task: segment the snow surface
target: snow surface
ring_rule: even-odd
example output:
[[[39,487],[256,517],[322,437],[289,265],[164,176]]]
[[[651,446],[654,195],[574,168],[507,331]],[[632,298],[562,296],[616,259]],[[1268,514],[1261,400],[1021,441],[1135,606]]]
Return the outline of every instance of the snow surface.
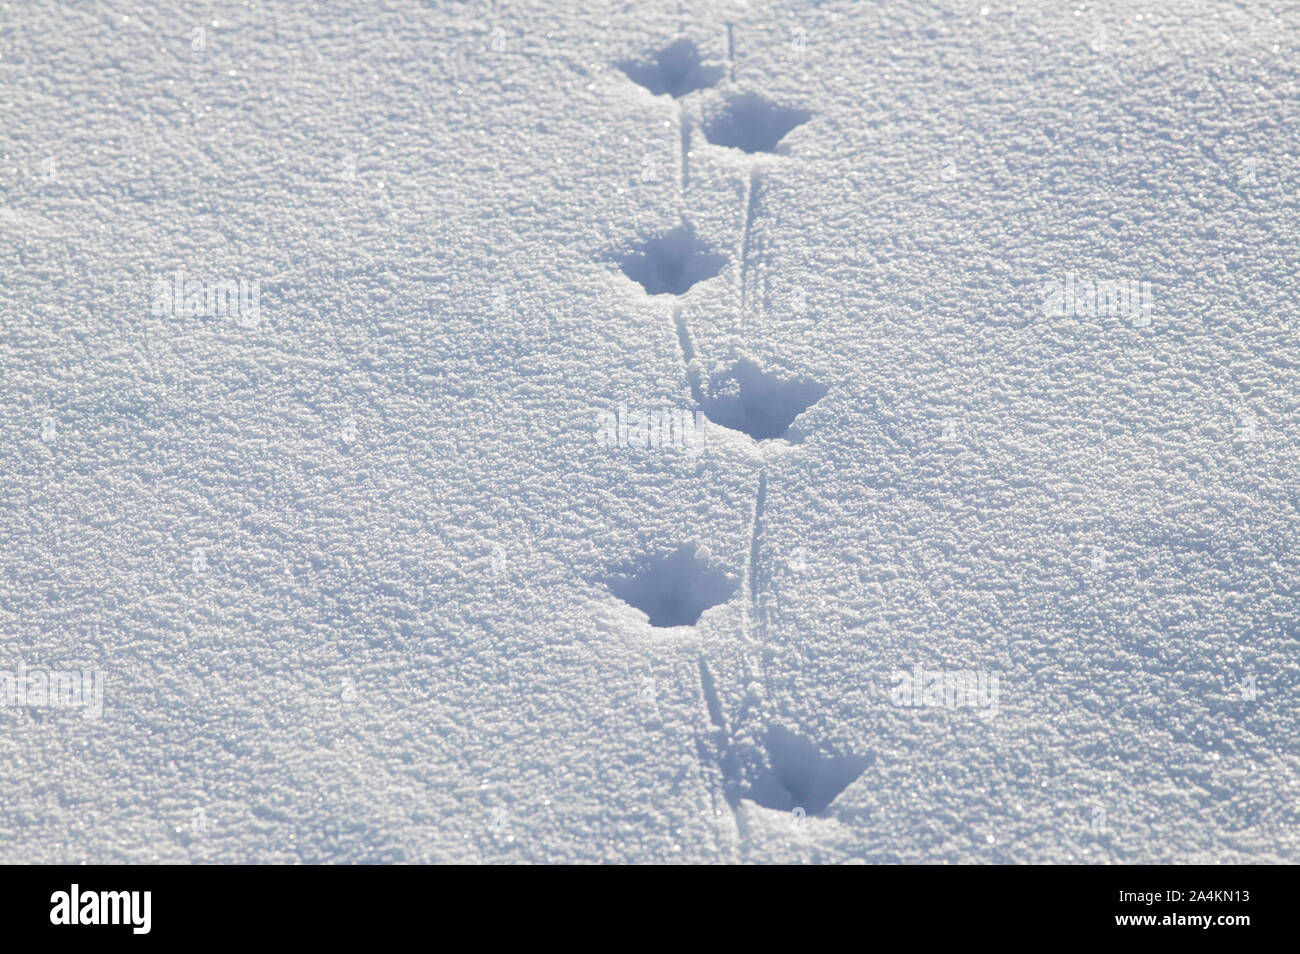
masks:
[[[1299,10],[1289,3],[724,2],[250,3],[12,3],[0,10],[0,301],[3,305],[0,669],[102,670],[104,716],[34,705],[0,708],[1,862],[1232,862],[1298,861],[1297,255]],[[157,312],[155,282],[179,271],[199,281],[257,282],[259,311],[239,320]],[[1053,314],[1043,290],[1068,278],[1149,283],[1150,318]],[[916,668],[997,677],[997,707],[898,705],[895,674]],[[628,413],[673,411],[664,447],[629,447]]]

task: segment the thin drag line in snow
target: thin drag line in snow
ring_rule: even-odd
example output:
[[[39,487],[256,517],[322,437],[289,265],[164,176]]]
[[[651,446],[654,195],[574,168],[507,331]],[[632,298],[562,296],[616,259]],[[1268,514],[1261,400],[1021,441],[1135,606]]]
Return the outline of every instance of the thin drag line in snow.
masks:
[[[697,748],[700,759],[700,770],[708,788],[713,812],[712,824],[716,848],[722,851],[717,827],[719,793],[732,813],[733,823],[741,842],[742,851],[746,836],[738,804],[728,789],[734,781],[728,774],[728,755],[731,745],[731,738],[713,677],[703,656],[698,659],[700,692],[710,720],[716,731],[707,733],[712,747],[702,744],[698,728],[694,730]],[[711,762],[717,768],[717,789],[705,771],[705,766]]]
[[[748,272],[748,260],[755,209],[757,204],[758,180],[757,170],[752,167],[746,192],[745,211],[742,242],[740,253],[741,283],[741,318],[743,323],[746,313],[747,304]]]
[[[690,143],[690,130],[685,111],[679,100],[676,106],[680,139],[679,174],[679,196],[683,204],[686,190],[689,183],[688,158]]]
[[[766,470],[760,472],[756,493],[754,513],[751,536],[751,543],[748,569],[751,604],[757,604],[758,586],[756,571],[759,553],[763,514],[766,494]]]
[[[683,360],[685,364],[688,384],[693,399],[699,407],[703,410],[703,396],[702,387],[699,375],[692,367],[695,357],[695,353],[685,318],[682,314],[680,305],[673,308],[673,316]]]
[[[753,517],[751,528],[751,540],[746,570],[746,585],[749,592],[749,601],[745,604],[743,617],[744,623],[742,636],[748,641],[751,615],[756,603],[758,589],[757,574],[756,576],[761,534],[761,523],[765,504],[766,490],[766,470],[761,470],[757,484]]]
[[[729,77],[731,82],[735,83],[735,65],[734,42],[734,28],[732,23],[728,22],[726,25],[727,37],[727,43],[729,70]]]
[[[707,769],[712,760],[708,748],[701,740],[698,728],[693,733],[699,760],[698,768],[701,781],[707,791],[710,801],[711,816],[710,821],[714,840],[715,850],[721,853],[721,842],[718,831],[718,818],[720,814],[718,807],[718,788]],[[723,795],[724,801],[726,796],[724,791]],[[725,780],[720,783],[725,785]],[[721,779],[721,771],[718,778]]]
[[[704,658],[700,657],[698,662],[702,691],[710,719],[714,725],[725,733],[727,728],[721,705],[713,678]]]
[[[694,350],[684,316],[682,315],[680,306],[675,306],[673,310],[673,317],[684,362],[688,365],[694,360],[695,355]]]

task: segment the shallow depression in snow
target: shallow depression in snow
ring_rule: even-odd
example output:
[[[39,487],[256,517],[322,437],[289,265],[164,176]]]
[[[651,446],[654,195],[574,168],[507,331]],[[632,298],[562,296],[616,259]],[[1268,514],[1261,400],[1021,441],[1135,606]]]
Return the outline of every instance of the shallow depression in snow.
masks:
[[[666,555],[648,560],[631,572],[610,582],[610,589],[616,596],[645,613],[653,627],[694,626],[704,611],[729,599],[738,587],[737,582],[699,558],[695,546],[683,545]]]

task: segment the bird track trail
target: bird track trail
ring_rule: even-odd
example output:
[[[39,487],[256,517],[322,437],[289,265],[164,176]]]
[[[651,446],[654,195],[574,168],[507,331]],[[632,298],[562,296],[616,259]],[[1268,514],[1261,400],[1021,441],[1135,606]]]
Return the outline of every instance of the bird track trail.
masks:
[[[792,420],[826,391],[790,406],[787,419],[772,424],[771,404],[787,393],[793,384],[765,371],[746,358],[738,362],[719,380],[728,387],[706,393],[706,377],[718,384],[701,366],[682,305],[682,297],[695,283],[717,276],[725,261],[697,236],[685,213],[690,180],[689,163],[693,126],[682,97],[716,85],[725,72],[706,65],[693,43],[683,38],[639,60],[618,64],[629,77],[657,95],[671,94],[677,121],[677,196],[681,225],[645,242],[622,262],[623,271],[650,295],[671,294],[675,298],[668,312],[679,346],[691,397],[699,409],[716,422],[749,435],[757,442],[759,465],[742,579],[741,642],[757,651],[757,662],[744,661],[746,693],[735,716],[749,728],[779,730],[764,711],[771,696],[766,639],[767,599],[759,573],[767,515],[768,465],[761,441],[784,435]],[[719,793],[732,810],[742,858],[748,854],[749,829],[739,803],[745,792],[744,783],[756,784],[746,756],[737,748],[716,680],[703,650],[697,658],[700,700],[710,728],[695,728],[695,740],[703,771],[706,762],[716,765],[720,791],[708,784],[716,816]],[[747,152],[773,152],[784,133],[812,114],[781,107],[753,93],[736,94],[725,95],[714,118],[701,126],[702,135],[712,144]],[[768,296],[754,297],[755,224],[760,215],[763,178],[755,161],[744,180],[741,223],[736,251],[739,274],[739,314],[742,330],[749,327],[749,314],[765,312]],[[681,585],[692,591],[708,573],[678,554],[675,575],[651,577],[646,588],[650,595]],[[726,74],[734,87],[736,75],[735,25],[726,22]],[[762,686],[756,694],[752,685],[755,669]],[[639,603],[646,604],[650,598],[642,592]],[[769,746],[768,759],[779,757]]]

